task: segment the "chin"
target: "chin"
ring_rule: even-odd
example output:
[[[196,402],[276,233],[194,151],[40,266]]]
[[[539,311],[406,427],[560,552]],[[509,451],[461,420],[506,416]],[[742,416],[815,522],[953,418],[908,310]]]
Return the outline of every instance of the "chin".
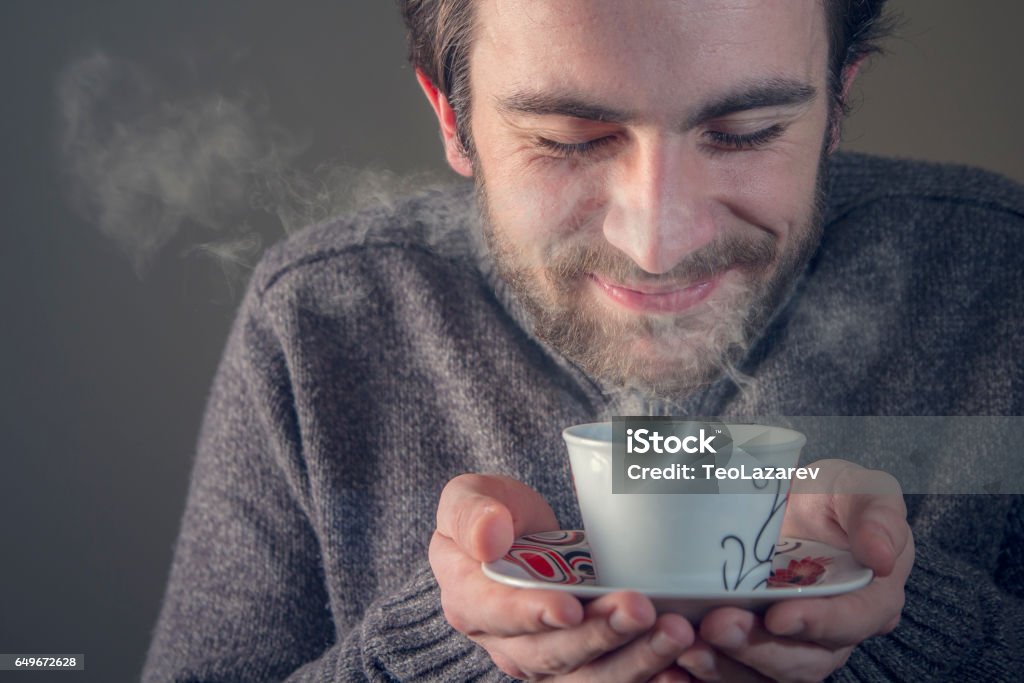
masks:
[[[590,367],[585,367],[593,376],[610,386],[643,393],[653,398],[683,398],[712,383],[722,375],[730,372],[733,365],[730,353],[722,349],[676,340],[670,345],[651,336],[634,337],[629,343],[606,346],[604,352],[593,354],[590,359]]]
[[[624,309],[590,286],[563,290],[557,305],[545,306],[534,300],[535,330],[539,338],[553,346],[608,389],[622,389],[640,392],[652,398],[682,398],[712,383],[724,374],[735,374],[734,366],[746,345],[746,319],[753,288],[738,274],[728,273],[712,295],[689,311],[672,314],[643,313]]]

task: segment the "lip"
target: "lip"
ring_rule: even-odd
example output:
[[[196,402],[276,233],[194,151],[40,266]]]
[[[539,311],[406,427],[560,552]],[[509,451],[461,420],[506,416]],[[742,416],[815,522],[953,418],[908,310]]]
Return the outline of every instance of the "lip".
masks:
[[[683,312],[694,307],[708,297],[718,284],[720,275],[681,287],[677,285],[633,285],[627,286],[606,280],[595,274],[590,274],[591,279],[600,291],[615,303],[625,308],[639,312],[669,314]]]

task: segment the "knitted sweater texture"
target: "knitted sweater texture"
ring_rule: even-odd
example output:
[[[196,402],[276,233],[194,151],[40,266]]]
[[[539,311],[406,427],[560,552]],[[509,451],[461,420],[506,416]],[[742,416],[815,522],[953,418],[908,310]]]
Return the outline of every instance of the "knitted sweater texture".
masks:
[[[462,472],[505,473],[534,487],[549,500],[563,528],[581,528],[560,431],[567,425],[607,418],[622,409],[619,399],[532,336],[515,301],[496,277],[476,235],[471,188],[457,188],[312,227],[270,250],[252,277],[211,392],[169,583],[143,674],[144,681],[506,681],[482,649],[447,625],[426,555],[443,484]],[[725,379],[672,405],[673,414],[705,415],[1021,415],[1024,401],[1024,190],[1004,178],[965,168],[838,154],[832,165],[826,226],[821,248],[741,367],[755,382],[744,392]],[[906,496],[918,549],[902,623],[893,633],[863,642],[833,678],[842,681],[1022,680],[1024,641],[1024,507],[1018,495],[945,496]]]

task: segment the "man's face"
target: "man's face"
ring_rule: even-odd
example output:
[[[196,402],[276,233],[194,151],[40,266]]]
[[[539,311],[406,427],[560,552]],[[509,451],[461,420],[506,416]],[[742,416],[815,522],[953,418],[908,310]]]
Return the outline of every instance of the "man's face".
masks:
[[[483,200],[488,238],[499,268],[533,317],[537,333],[598,379],[664,393],[686,393],[710,381],[737,359],[769,316],[818,241],[821,168],[828,118],[825,15],[820,0],[557,0],[483,0],[477,5],[476,30],[470,58],[471,114],[475,175]]]

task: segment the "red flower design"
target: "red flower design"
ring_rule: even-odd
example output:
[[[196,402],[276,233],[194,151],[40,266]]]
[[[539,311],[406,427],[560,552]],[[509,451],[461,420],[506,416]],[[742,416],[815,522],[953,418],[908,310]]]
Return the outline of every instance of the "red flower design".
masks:
[[[829,557],[805,557],[798,560],[791,559],[787,567],[774,570],[768,580],[768,586],[773,587],[807,586],[812,585],[818,582],[825,571],[825,566],[833,560]]]

